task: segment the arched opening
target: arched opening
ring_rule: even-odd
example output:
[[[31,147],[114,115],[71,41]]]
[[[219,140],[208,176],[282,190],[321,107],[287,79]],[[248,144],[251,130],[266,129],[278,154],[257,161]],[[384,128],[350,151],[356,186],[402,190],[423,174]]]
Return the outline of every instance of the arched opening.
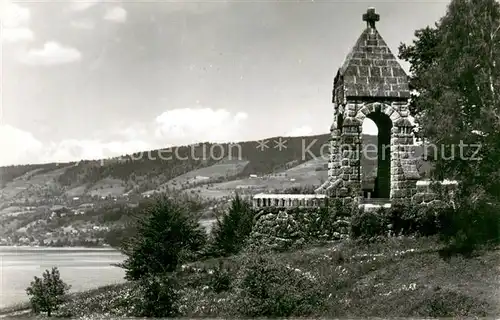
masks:
[[[361,163],[363,176],[362,183],[362,188],[365,198],[390,198],[390,183],[391,171],[390,147],[392,122],[386,114],[377,111],[368,114],[363,123],[363,150]]]

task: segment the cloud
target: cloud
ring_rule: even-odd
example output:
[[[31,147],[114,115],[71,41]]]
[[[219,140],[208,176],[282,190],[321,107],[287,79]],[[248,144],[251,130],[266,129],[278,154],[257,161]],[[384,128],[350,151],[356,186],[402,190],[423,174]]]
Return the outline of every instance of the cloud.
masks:
[[[303,127],[296,128],[286,133],[286,136],[290,137],[305,136],[312,135],[313,131],[311,127],[307,126],[301,126]]]
[[[122,23],[126,21],[127,17],[127,11],[121,7],[115,6],[116,7],[109,8],[106,12],[104,16],[104,19],[110,21],[118,23]]]
[[[43,143],[34,137],[31,133],[9,125],[0,125],[0,166],[16,164],[32,164],[50,162],[67,162],[83,160],[92,160],[109,158],[146,150],[154,149],[154,147],[147,142],[140,140],[123,140],[103,141],[96,139],[87,139],[83,140],[73,139],[67,139],[57,142]]]
[[[5,10],[1,17],[2,19],[2,24],[4,28],[15,28],[20,27],[25,25],[29,22],[31,18],[31,14],[29,9],[14,3],[8,3],[4,5]]]
[[[15,43],[19,42],[30,41],[34,39],[34,35],[31,29],[25,27],[21,27],[19,28],[5,28],[3,31],[2,36],[2,40],[9,42]]]
[[[0,166],[22,163],[35,163],[38,161],[37,156],[42,148],[43,144],[30,133],[19,129],[9,125],[0,125]]]
[[[0,125],[0,166],[16,164],[30,164],[52,162],[67,162],[83,160],[93,160],[110,158],[132,153],[208,141],[213,142],[219,142],[240,141],[240,132],[241,126],[249,116],[245,112],[233,113],[223,109],[199,108],[186,108],[166,111],[157,117],[150,123],[137,123],[114,131],[104,132],[99,136],[103,138],[77,139],[65,139],[60,141],[42,142],[31,133],[9,125]]]
[[[81,59],[81,54],[76,48],[65,47],[60,44],[56,42],[51,41],[44,44],[43,49],[32,49],[26,52],[21,56],[20,61],[25,64],[30,65],[53,65],[64,64],[73,62],[77,61]]]
[[[28,26],[31,16],[30,10],[17,4],[9,3],[3,3],[0,12],[1,12],[0,19],[2,22],[2,41],[18,43],[19,42],[30,41],[34,39],[34,35],[32,31]]]
[[[249,116],[245,113],[241,112],[236,114],[232,114],[228,111],[224,109],[198,108],[186,108],[182,109],[176,109],[167,111],[158,116],[155,120],[155,137],[162,140],[164,144],[172,144],[176,145],[183,144],[190,144],[202,141],[218,142],[233,141],[237,141],[241,123],[245,121]]]
[[[110,158],[133,153],[139,151],[147,150],[151,148],[149,144],[143,141],[133,140],[135,141],[110,141],[106,142],[94,139],[83,140],[73,139],[68,139],[55,143],[51,143],[44,149],[43,162],[67,162],[83,160],[93,160]]]

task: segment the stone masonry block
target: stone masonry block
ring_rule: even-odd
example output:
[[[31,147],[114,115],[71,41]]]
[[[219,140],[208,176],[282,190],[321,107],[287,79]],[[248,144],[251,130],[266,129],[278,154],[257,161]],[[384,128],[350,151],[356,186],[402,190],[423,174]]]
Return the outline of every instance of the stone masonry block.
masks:
[[[400,190],[393,190],[393,197],[396,198],[403,198],[408,196],[408,194],[407,190],[403,189],[398,189]]]
[[[403,170],[403,168],[399,167],[392,167],[391,170],[391,175],[399,175],[404,173]]]
[[[438,195],[434,193],[425,193],[424,196],[424,201],[427,202],[428,202],[438,199]]]
[[[338,195],[341,197],[349,196],[348,195],[348,189],[345,187],[343,187],[339,189]]]
[[[401,117],[401,116],[398,112],[394,112],[390,117],[390,119],[394,122],[400,119]]]
[[[381,73],[382,77],[393,77],[392,70],[392,68],[388,66],[384,67],[381,67]],[[396,84],[397,82],[397,81],[394,77]]]
[[[365,106],[364,106],[360,109],[360,113],[361,113],[365,115],[366,115],[370,114],[370,110]]]
[[[399,174],[397,175],[393,175],[393,177],[394,181],[401,181],[405,180],[405,176],[403,174]]]
[[[370,66],[372,65],[372,61],[368,59],[362,59],[361,61],[361,65],[364,66]]]
[[[350,117],[354,117],[356,116],[356,112],[353,110],[348,110],[346,113],[347,116]]]
[[[364,66],[359,66],[358,68],[359,74],[358,72],[359,76],[361,76],[368,77],[369,75],[368,67]]]
[[[381,72],[380,67],[371,67],[370,69],[369,67],[370,76],[373,77],[381,77]]]
[[[417,204],[420,204],[424,202],[424,194],[422,193],[416,193],[416,194],[412,196],[412,201]]]
[[[389,76],[385,76],[387,77],[384,77],[384,83],[388,85],[397,84],[397,78]]]
[[[364,84],[364,85],[369,83],[369,78],[367,77],[356,77],[355,79],[355,83]]]
[[[406,104],[397,104],[395,103],[394,105],[398,106],[400,111],[409,111],[409,106]]]
[[[376,112],[380,112],[383,105],[381,103],[375,102],[374,104],[373,102],[374,111]]]

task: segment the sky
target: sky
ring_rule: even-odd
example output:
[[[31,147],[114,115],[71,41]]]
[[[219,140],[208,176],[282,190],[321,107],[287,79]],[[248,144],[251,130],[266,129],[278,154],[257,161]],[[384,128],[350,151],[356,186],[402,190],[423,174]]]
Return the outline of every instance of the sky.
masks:
[[[432,24],[445,14],[448,1],[310,1],[250,1],[240,0],[218,1],[55,1],[0,1],[1,37],[2,51],[1,64],[0,165],[71,161],[112,157],[134,152],[199,142],[232,142],[263,139],[268,137],[310,135],[328,133],[333,119],[331,96],[333,78],[350,50],[366,26],[361,17],[368,7],[375,7],[380,16],[377,28],[395,55],[400,42],[411,43],[415,30]],[[364,133],[374,133],[373,124],[364,124]]]

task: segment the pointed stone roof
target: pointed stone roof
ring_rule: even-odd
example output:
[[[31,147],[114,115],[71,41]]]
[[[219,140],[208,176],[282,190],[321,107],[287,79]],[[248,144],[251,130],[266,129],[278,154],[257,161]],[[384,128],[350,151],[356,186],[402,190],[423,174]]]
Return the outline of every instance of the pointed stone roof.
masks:
[[[375,10],[371,8],[363,16],[363,20],[367,22],[367,26],[346,58],[335,79],[334,87],[343,86],[345,98],[354,97],[379,98],[410,98],[410,92],[408,82],[408,76],[375,27],[375,22],[379,20],[379,15],[375,14]]]

